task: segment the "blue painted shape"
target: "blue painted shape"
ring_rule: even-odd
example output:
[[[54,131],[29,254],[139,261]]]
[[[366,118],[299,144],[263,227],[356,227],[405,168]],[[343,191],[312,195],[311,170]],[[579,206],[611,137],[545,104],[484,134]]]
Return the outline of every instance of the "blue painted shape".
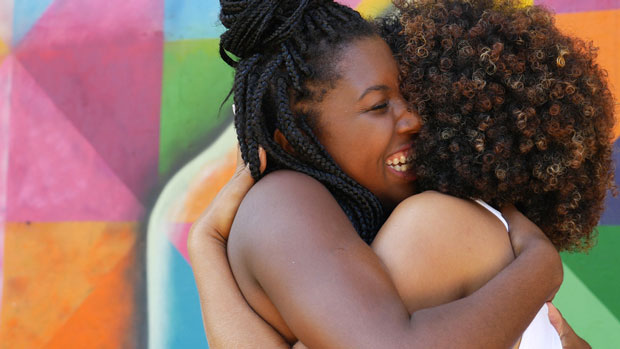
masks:
[[[13,15],[13,28],[12,47],[16,47],[18,43],[22,40],[34,25],[49,7],[53,0],[19,0],[14,2]]]
[[[168,322],[165,348],[208,348],[203,324],[199,299],[194,277],[191,268],[185,259],[172,244],[168,242],[166,247],[171,250],[165,254],[169,256],[168,264],[169,262],[168,277],[169,282],[166,292],[166,321]]]
[[[608,193],[606,200],[605,206],[605,210],[603,214],[599,224],[604,225],[620,225],[620,195],[613,197]],[[617,139],[614,145],[614,153],[613,157],[615,166],[615,180],[616,184],[620,189],[620,139]]]
[[[210,0],[187,0],[183,1],[175,0],[165,0],[164,30],[165,40],[168,41],[192,39],[218,38],[225,29],[219,21],[220,6],[218,1]]]

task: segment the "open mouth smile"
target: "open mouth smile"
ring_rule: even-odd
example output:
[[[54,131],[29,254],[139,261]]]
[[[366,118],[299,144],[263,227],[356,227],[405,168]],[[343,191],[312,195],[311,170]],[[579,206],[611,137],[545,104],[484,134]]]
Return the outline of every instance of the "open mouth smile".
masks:
[[[405,173],[413,170],[413,152],[411,146],[410,148],[398,152],[390,156],[387,160],[385,164],[390,168],[397,172]]]

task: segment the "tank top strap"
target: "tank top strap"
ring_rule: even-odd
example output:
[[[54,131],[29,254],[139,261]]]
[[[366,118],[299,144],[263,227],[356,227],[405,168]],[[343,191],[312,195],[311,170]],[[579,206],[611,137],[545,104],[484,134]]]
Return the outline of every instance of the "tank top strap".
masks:
[[[506,228],[507,231],[509,231],[509,226],[507,222],[500,212],[485,202],[479,199],[475,199],[474,201],[492,213],[503,223]]]

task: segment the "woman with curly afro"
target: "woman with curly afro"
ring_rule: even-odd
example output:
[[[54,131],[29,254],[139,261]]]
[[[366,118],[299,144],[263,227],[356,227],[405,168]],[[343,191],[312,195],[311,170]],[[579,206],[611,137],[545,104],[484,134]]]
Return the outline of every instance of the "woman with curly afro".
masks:
[[[535,6],[521,8],[513,1],[474,0],[470,1],[397,1],[401,21],[392,19],[384,29],[387,40],[397,54],[402,78],[402,92],[423,118],[424,124],[417,141],[416,164],[420,189],[440,191],[457,197],[481,199],[497,207],[513,203],[544,231],[558,249],[564,251],[584,251],[592,246],[594,230],[603,211],[606,192],[614,186],[612,155],[614,116],[614,100],[607,83],[607,72],[596,64],[597,49],[590,43],[563,34],[555,27],[553,15],[543,7]]]
[[[471,343],[457,320],[450,322],[441,309],[476,311],[471,300],[500,304],[485,290],[502,282],[512,283],[507,298],[536,291],[531,284],[500,276],[516,267],[521,251],[518,237],[508,241],[504,224],[482,206],[515,204],[543,229],[558,250],[582,250],[591,245],[591,232],[599,218],[605,191],[612,186],[611,155],[612,99],[601,71],[593,62],[594,53],[579,41],[561,35],[553,25],[552,16],[539,7],[518,8],[514,2],[431,0],[397,4],[400,20],[386,19],[381,30],[397,56],[402,77],[400,89],[425,122],[410,149],[399,158],[389,158],[387,164],[398,172],[407,172],[414,157],[419,189],[434,190],[412,196],[399,204],[372,240],[372,248],[385,268],[409,314],[414,314],[409,323],[419,334],[404,342],[399,329],[384,326],[392,321],[375,322],[382,329],[380,338],[353,325],[370,322],[355,316],[347,317],[347,305],[369,291],[341,298],[342,306],[327,300],[334,295],[322,295],[324,276],[334,274],[320,268],[330,261],[359,253],[361,246],[347,243],[315,260],[317,271],[303,269],[306,254],[315,247],[283,236],[264,245],[262,238],[274,234],[260,226],[269,222],[250,219],[259,236],[245,236],[254,243],[242,245],[233,231],[231,264],[244,295],[257,311],[278,333],[254,316],[235,317],[235,325],[219,325],[209,338],[219,343],[234,343],[248,346],[283,345],[283,339],[301,338],[306,344],[370,346],[380,343],[411,347],[442,343],[432,323],[443,324],[453,345],[474,347],[515,342],[505,327],[525,329],[525,324],[497,324],[495,336],[482,326],[472,325],[470,332],[480,334],[484,330],[488,338]],[[209,286],[205,276],[208,263],[195,267],[207,328],[218,315],[215,303],[232,304],[236,314],[246,314],[247,306],[239,303],[239,294],[231,278],[219,278],[221,285]],[[238,205],[251,179],[245,179],[245,189],[232,190],[229,203],[215,202],[199,224],[226,237]],[[345,264],[350,274],[341,279],[331,278],[332,288],[369,278],[353,264]],[[390,290],[384,289],[372,299],[358,299],[359,307],[384,312],[393,305],[372,306]],[[275,134],[275,140],[290,154],[299,157],[307,148],[287,145],[294,136]],[[189,244],[193,264],[204,250],[195,239],[200,232],[194,229]],[[587,347],[556,315],[564,339]],[[248,217],[248,204],[259,210],[255,193],[250,201],[240,206],[240,215]],[[290,276],[300,284],[282,284],[291,270],[306,270],[303,276]],[[355,225],[355,202],[340,206]],[[317,321],[323,312],[332,313],[338,324],[323,318],[333,334]],[[524,336],[520,347],[551,342]],[[271,184],[278,175],[286,190],[293,189],[284,177],[275,173],[264,177]],[[244,335],[234,331],[253,329],[256,341],[244,342]],[[257,300],[267,294],[280,313],[271,311],[267,302]],[[256,178],[258,155],[249,163]],[[256,285],[250,287],[246,273],[254,273]],[[296,250],[300,255],[282,259],[287,250]],[[511,235],[523,224],[511,220]],[[310,136],[314,130],[308,127],[296,136]],[[310,191],[299,190],[307,200],[316,196]],[[348,157],[369,149],[348,149]],[[240,248],[253,251],[239,259]],[[284,53],[282,63],[289,55],[291,66],[297,57]],[[319,93],[329,101],[332,91]],[[324,211],[320,219],[336,218]],[[314,278],[317,287],[304,287]],[[460,340],[454,342],[454,333],[462,333]],[[273,150],[267,149],[268,158],[273,161]],[[242,139],[243,158],[248,156]],[[226,295],[217,295],[218,290],[228,290]],[[332,269],[339,271],[343,265],[332,265]],[[251,266],[240,267],[246,258]],[[264,254],[259,249],[279,252]],[[315,224],[305,218],[302,224]],[[331,242],[331,236],[319,236]],[[338,86],[338,76],[331,84]]]

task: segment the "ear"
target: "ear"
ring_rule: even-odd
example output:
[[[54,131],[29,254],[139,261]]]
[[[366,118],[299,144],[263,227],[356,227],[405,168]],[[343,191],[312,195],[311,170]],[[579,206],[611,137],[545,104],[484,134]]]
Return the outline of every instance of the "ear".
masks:
[[[279,129],[274,130],[274,138],[275,142],[279,144],[286,152],[292,155],[296,155],[296,153],[294,149]]]

